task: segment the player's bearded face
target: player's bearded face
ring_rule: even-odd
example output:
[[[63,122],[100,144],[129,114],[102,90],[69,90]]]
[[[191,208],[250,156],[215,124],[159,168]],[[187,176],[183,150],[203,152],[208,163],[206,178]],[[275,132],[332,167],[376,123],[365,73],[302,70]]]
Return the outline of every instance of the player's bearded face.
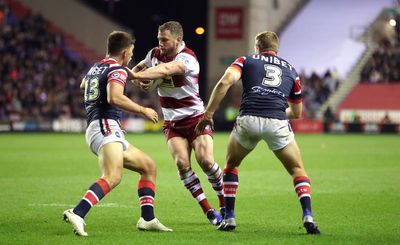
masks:
[[[178,38],[171,34],[172,33],[168,30],[164,30],[166,31],[162,31],[158,32],[159,47],[162,55],[171,56],[175,54],[176,54],[179,44]]]

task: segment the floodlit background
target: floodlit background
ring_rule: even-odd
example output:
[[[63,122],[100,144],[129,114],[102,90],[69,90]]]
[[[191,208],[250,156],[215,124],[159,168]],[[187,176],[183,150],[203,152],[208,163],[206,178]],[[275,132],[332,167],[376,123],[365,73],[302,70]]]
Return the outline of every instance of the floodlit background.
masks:
[[[400,22],[398,1],[386,0],[143,0],[0,0],[0,244],[261,244],[400,244],[399,150],[400,98]],[[193,199],[182,185],[161,131],[162,122],[154,126],[137,115],[126,114],[122,123],[129,141],[152,157],[157,165],[156,217],[175,230],[170,234],[144,233],[134,228],[139,215],[137,192],[137,174],[126,171],[120,185],[97,205],[86,219],[88,239],[73,236],[70,226],[62,223],[62,212],[76,204],[88,186],[99,174],[96,157],[88,149],[83,136],[86,123],[82,92],[79,88],[80,81],[91,65],[104,57],[107,35],[113,30],[126,30],[136,36],[135,54],[131,67],[143,59],[148,50],[157,45],[157,27],[170,19],[182,22],[186,44],[195,51],[200,63],[200,94],[206,103],[215,84],[234,59],[253,52],[254,35],[269,29],[279,34],[281,43],[279,55],[293,65],[301,76],[304,107],[303,119],[291,121],[312,186],[313,210],[322,233],[322,236],[306,236],[301,221],[301,210],[289,176],[271,151],[262,143],[245,159],[239,171],[240,182],[236,201],[237,229],[234,233],[218,232],[210,225]],[[223,168],[228,137],[237,113],[241,97],[241,87],[238,83],[229,92],[215,116],[214,156]],[[157,94],[145,93],[133,85],[126,87],[126,94],[137,103],[160,110]],[[217,199],[200,168],[192,158],[193,166],[211,203],[215,206]]]
[[[106,35],[113,30],[125,30],[134,34],[137,40],[132,66],[144,58],[149,49],[157,45],[157,27],[168,20],[179,20],[184,28],[184,39],[187,45],[196,52],[201,66],[200,81],[200,94],[206,102],[213,87],[225,70],[235,58],[253,52],[254,36],[261,31],[272,30],[280,34],[281,44],[279,55],[290,62],[301,76],[304,99],[304,113],[303,120],[292,121],[293,126],[297,132],[387,132],[398,133],[400,120],[399,3],[391,0],[313,1],[298,0],[294,1],[285,0],[187,1],[181,0],[161,1],[95,0],[70,1],[66,0],[1,0],[0,15],[1,30],[0,37],[0,131],[84,131],[85,127],[82,93],[78,88],[78,84],[90,65],[104,57]],[[229,130],[237,114],[241,96],[241,85],[232,88],[216,115],[217,130]],[[160,111],[156,93],[147,94],[132,86],[128,86],[127,93],[132,99],[146,106],[151,106]],[[125,126],[129,132],[158,131],[161,125],[152,126],[136,115],[126,115]]]

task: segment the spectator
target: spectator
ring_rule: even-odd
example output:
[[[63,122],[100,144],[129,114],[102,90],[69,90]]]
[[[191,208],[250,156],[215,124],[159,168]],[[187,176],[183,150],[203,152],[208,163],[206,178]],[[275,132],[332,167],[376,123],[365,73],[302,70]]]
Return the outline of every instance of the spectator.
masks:
[[[391,41],[385,39],[380,42],[379,45],[380,48],[374,53],[370,59],[366,64],[363,69],[361,73],[361,81],[369,83],[387,83],[400,82],[400,44],[398,41],[394,42],[389,42]]]
[[[324,123],[331,123],[337,121],[336,117],[332,111],[331,107],[329,106],[328,106],[324,113],[323,118],[324,116]]]
[[[0,0],[0,119],[12,121],[31,120],[41,121],[46,120],[53,120],[59,118],[85,118],[85,112],[83,108],[82,91],[78,88],[83,73],[87,70],[88,64],[73,53],[65,46],[63,38],[60,34],[48,32],[49,27],[47,22],[40,14],[31,14],[20,18],[16,18],[5,2]],[[154,100],[148,99],[147,93],[131,89],[126,92],[131,98],[139,101],[146,106],[153,107]]]
[[[386,112],[384,116],[381,121],[381,124],[391,124],[392,122],[392,121],[389,116],[387,112]]]

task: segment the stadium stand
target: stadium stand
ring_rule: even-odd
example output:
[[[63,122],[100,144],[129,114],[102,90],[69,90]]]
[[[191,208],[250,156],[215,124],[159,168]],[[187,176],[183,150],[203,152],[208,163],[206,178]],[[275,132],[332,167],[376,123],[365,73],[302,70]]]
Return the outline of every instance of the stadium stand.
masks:
[[[337,86],[337,93],[331,93],[334,97],[330,99],[329,103],[335,111],[337,106],[344,97],[359,80],[359,73],[366,61],[373,52],[366,44],[357,39],[358,35],[362,34],[375,20],[385,6],[391,6],[392,1],[388,0],[378,1],[369,0],[365,1],[361,0],[345,1],[318,1],[312,0],[307,4],[288,27],[282,32],[281,41],[281,48],[280,55],[291,60],[292,65],[307,77],[308,75],[314,82],[316,76],[324,77],[325,73],[329,72],[334,74],[334,79],[340,84],[345,86]],[[327,101],[326,90],[320,90],[317,86],[303,79],[304,89],[309,90],[314,89],[320,98],[316,99],[306,99],[305,108],[307,112],[306,116],[309,118],[321,118],[328,104],[324,103]],[[321,91],[324,93],[319,95]]]
[[[79,86],[81,79],[91,63],[103,58],[82,43],[76,40],[73,35],[67,33],[53,23],[47,20],[42,15],[37,14],[17,1],[12,0],[8,1],[0,1],[0,21],[1,25],[0,42],[0,131],[17,130],[53,130],[55,120],[77,119],[70,124],[77,123],[76,132],[84,128],[85,111],[83,105],[83,96]],[[131,86],[127,91],[127,95],[147,106],[154,105],[147,94]]]
[[[356,86],[341,104],[339,108],[340,121],[345,122],[353,122],[356,114],[361,122],[370,123],[379,123],[385,115],[388,115],[393,123],[400,123],[400,83],[382,84],[373,84],[361,83]]]
[[[362,27],[364,34],[360,39],[348,34],[354,29],[354,23],[347,18],[343,18],[346,23],[339,23],[346,31],[345,38],[339,42],[336,36],[333,42],[340,46],[329,48],[330,52],[324,52],[316,44],[321,45],[329,37],[323,36],[320,41],[316,35],[296,32],[296,24],[307,25],[307,20],[316,18],[324,8],[332,7],[329,2],[310,0],[282,33],[282,56],[294,61],[293,65],[298,69],[302,81],[304,100],[304,120],[298,120],[292,124],[294,129],[304,132],[322,132],[324,128],[323,119],[331,125],[324,130],[345,131],[348,127],[339,123],[352,123],[358,120],[362,123],[379,123],[390,120],[391,123],[400,123],[400,107],[399,96],[400,66],[399,23],[396,27],[397,32],[391,39],[385,38],[372,39],[370,35],[372,27]],[[82,93],[79,88],[80,80],[88,65],[103,58],[73,36],[16,0],[0,0],[0,90],[0,132],[5,124],[16,125],[20,121],[47,122],[51,124],[54,120],[65,119],[78,119],[79,129],[84,128],[85,113],[82,104]],[[362,16],[357,12],[354,18],[362,18],[366,23],[382,21],[382,18],[375,18],[381,10],[381,17],[388,11],[381,9],[390,2],[386,0],[375,2],[371,5],[374,10],[366,8]],[[159,108],[158,101],[141,91],[128,86],[127,96],[147,106]],[[317,56],[310,56],[309,48],[300,52],[295,52],[286,45],[292,40],[298,46],[309,46],[310,44],[300,42],[300,34],[305,37],[312,36],[312,45]],[[238,101],[226,106],[224,118],[234,119],[237,112]],[[339,56],[327,63],[325,55],[330,55],[332,50],[339,55],[352,51],[347,56],[346,71]],[[327,19],[335,19],[334,16],[328,16],[315,28],[330,29],[322,23]],[[37,130],[38,126],[25,126],[19,128]],[[234,98],[240,99],[240,93],[236,93]],[[337,34],[340,30],[334,29],[332,34]],[[342,79],[345,72],[348,72],[346,79]],[[7,132],[11,127],[4,127]],[[332,64],[340,64],[337,68]],[[319,31],[314,29],[314,34]],[[298,58],[295,54],[301,54]],[[393,16],[398,20],[398,16]]]
[[[320,130],[319,119],[331,124],[336,122],[338,131],[352,130],[346,123],[371,124],[375,123],[379,124],[386,116],[393,123],[398,123],[398,108],[400,91],[397,86],[389,86],[393,83],[397,83],[400,77],[399,60],[399,24],[395,22],[394,27],[389,25],[389,19],[395,19],[399,20],[398,9],[393,7],[394,1],[340,1],[340,3],[327,1],[311,1],[284,32],[281,39],[283,44],[281,55],[293,56],[292,65],[301,69],[304,96],[305,120],[296,121],[292,122],[293,127],[302,130],[315,129]],[[334,70],[333,76],[328,80],[330,85],[328,90],[322,79],[327,70]],[[308,47],[312,45],[313,52],[305,54],[304,50],[294,48],[300,46]],[[362,84],[378,83],[383,85],[373,87],[361,86]],[[369,127],[359,127],[359,132],[363,131]],[[300,27],[310,25],[314,27],[305,29]],[[312,23],[314,19],[319,19],[319,23]],[[330,34],[322,31],[330,29]],[[340,125],[339,119],[345,125]],[[323,12],[325,17],[320,17]],[[375,127],[378,132],[380,127]]]
[[[353,121],[356,114],[358,120],[364,123],[380,123],[385,116],[387,121],[389,117],[392,123],[400,123],[400,42],[400,36],[398,23],[390,24],[392,20],[399,20],[400,15],[396,8],[386,8],[382,13],[375,23],[371,27],[375,29],[373,40],[377,46],[375,50],[362,68],[360,76],[360,83],[355,86],[343,101],[338,108],[338,114],[342,122]]]
[[[398,39],[391,41],[387,40],[383,40],[380,42],[378,50],[375,52],[364,67],[361,73],[361,82],[366,83],[400,83],[400,44]]]
[[[84,116],[81,105],[82,101],[79,89],[80,76],[88,64],[68,48],[61,33],[49,32],[49,24],[41,15],[32,13],[14,2],[10,5],[3,1],[1,7],[4,17],[0,34],[0,72],[1,76],[0,99],[0,119],[14,121],[26,120],[30,119],[39,121],[53,119],[60,116],[69,117],[80,117]]]

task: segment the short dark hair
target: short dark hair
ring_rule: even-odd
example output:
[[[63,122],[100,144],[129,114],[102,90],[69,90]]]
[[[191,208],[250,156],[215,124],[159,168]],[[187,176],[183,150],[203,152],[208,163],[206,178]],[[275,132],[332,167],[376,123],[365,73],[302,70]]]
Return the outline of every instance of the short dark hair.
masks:
[[[107,44],[107,54],[112,55],[118,55],[122,50],[127,48],[131,46],[130,45],[134,44],[135,39],[132,35],[126,32],[122,31],[114,31],[109,34]]]
[[[264,31],[266,32],[259,33],[255,38],[256,45],[260,51],[261,52],[271,51],[278,52],[279,46],[279,39],[276,33],[271,31]]]
[[[169,21],[159,26],[158,31],[163,31],[168,30],[170,31],[172,35],[177,36],[181,36],[183,39],[183,30],[182,26],[179,22],[175,21]]]

